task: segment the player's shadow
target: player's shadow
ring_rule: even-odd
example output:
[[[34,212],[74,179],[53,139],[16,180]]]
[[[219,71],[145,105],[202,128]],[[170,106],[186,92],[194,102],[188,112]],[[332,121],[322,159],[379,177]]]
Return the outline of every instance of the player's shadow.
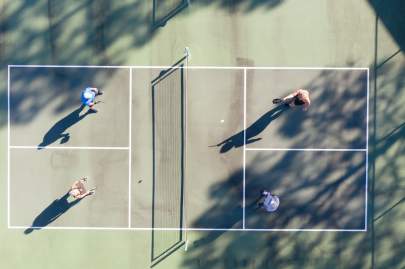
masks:
[[[68,142],[70,138],[70,134],[66,130],[70,127],[77,123],[88,115],[96,112],[90,109],[85,112],[87,113],[80,115],[85,106],[81,104],[81,106],[60,120],[54,124],[44,136],[42,142],[38,145],[37,149],[40,150],[56,141],[61,138],[60,143],[61,144]]]
[[[39,230],[53,222],[72,207],[79,203],[82,199],[77,199],[71,202],[68,201],[69,193],[68,192],[60,198],[55,200],[36,217],[33,222],[30,228],[27,228],[24,232],[25,235],[30,234],[34,230]]]
[[[213,146],[220,147],[220,153],[225,153],[233,148],[237,148],[243,146],[244,144],[248,144],[253,143],[262,139],[263,138],[255,138],[255,136],[259,135],[270,123],[281,115],[285,111],[289,109],[289,107],[285,105],[279,105],[269,111],[263,115],[257,120],[247,128],[232,136]],[[244,142],[244,134],[246,131],[246,139]]]

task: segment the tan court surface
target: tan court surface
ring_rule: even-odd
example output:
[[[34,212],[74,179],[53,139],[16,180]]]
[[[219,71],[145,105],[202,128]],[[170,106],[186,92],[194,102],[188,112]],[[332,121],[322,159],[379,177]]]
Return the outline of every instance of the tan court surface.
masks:
[[[178,2],[125,0],[121,1],[0,1],[0,53],[2,81],[0,91],[1,178],[0,183],[0,268],[67,268],[84,266],[92,268],[404,268],[404,162],[404,61],[405,38],[404,5],[400,0],[386,1],[293,1],[192,1],[173,10]],[[200,68],[188,69],[184,112],[186,116],[184,202],[187,215],[183,227],[207,230],[179,231],[151,231],[152,224],[165,224],[166,219],[155,222],[160,209],[153,205],[153,102],[151,81],[159,75],[160,69],[96,68],[10,68],[9,78],[7,64],[20,64],[145,66],[170,65],[180,58],[186,45],[192,52],[189,66],[295,67],[288,70],[228,69]],[[296,87],[310,88],[313,104],[307,112],[297,109],[276,111],[270,100],[285,95]],[[97,193],[68,208],[61,199],[73,181],[86,174],[89,178],[88,186],[97,186]],[[261,188],[269,188],[281,197],[280,209],[274,214],[263,214],[252,207]],[[86,109],[80,109],[79,94],[81,89],[89,84],[105,89],[105,94],[99,97],[98,113],[86,113]],[[8,130],[7,81],[10,81],[10,134]],[[303,70],[298,67],[342,67],[355,69]],[[47,228],[24,233],[29,226],[36,223]],[[169,216],[176,216],[177,212],[167,212],[167,226],[173,225]],[[308,229],[332,229],[356,231],[308,231]],[[62,147],[58,149],[36,149],[40,145]],[[55,210],[63,213],[50,222],[43,221],[54,217]],[[244,229],[274,229],[266,231],[234,231]],[[175,209],[175,194],[169,201]],[[244,145],[244,134],[251,141]],[[369,95],[367,115],[367,88]]]

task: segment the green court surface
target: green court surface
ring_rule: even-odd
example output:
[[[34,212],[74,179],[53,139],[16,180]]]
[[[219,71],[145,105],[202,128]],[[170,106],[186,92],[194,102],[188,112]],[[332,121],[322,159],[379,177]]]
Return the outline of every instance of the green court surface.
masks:
[[[405,82],[405,5],[400,1],[323,1],[319,0],[237,1],[130,0],[116,1],[0,1],[0,56],[2,81],[0,85],[0,199],[0,268],[67,268],[83,266],[90,268],[357,268],[405,268],[404,184]],[[310,89],[311,105],[308,111],[273,105],[272,100],[286,95],[298,88]],[[73,180],[88,176],[88,187],[97,186],[96,194],[76,201],[66,195]],[[80,105],[80,93],[87,85],[103,89],[95,114]],[[281,197],[277,212],[268,213],[256,208],[261,189],[267,189]],[[190,48],[191,56],[182,59],[185,47]]]

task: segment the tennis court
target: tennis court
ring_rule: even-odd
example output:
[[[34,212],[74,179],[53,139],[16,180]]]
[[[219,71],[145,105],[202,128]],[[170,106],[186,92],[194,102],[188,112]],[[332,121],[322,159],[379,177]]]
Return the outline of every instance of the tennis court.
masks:
[[[0,210],[0,268],[124,268],[244,269],[287,268],[404,269],[404,230],[404,117],[404,6],[401,0],[327,1],[259,1],[128,0],[118,1],[0,1],[0,75],[4,75],[0,83],[0,179]],[[281,98],[298,88],[309,89],[311,105],[307,111],[273,104],[273,98]],[[88,86],[100,88],[105,94],[96,97],[95,113],[80,105],[80,92]],[[263,188],[280,197],[280,204],[275,212],[269,213],[257,207]],[[74,181],[86,176],[86,189],[96,188],[95,194],[76,201],[68,192]],[[182,56],[186,46],[193,57]]]
[[[10,122],[9,228],[68,229],[125,229],[163,231],[178,230],[174,243],[183,241],[183,232],[188,230],[307,231],[366,231],[367,148],[368,69],[356,68],[298,68],[188,67],[181,61],[173,68],[155,67],[9,66]],[[52,118],[52,107],[20,128],[13,125],[13,104],[19,101],[20,93],[40,94],[45,87],[62,95],[67,91],[80,91],[84,86],[96,84],[105,91],[98,113],[86,113],[82,107],[59,119]],[[52,210],[52,201],[65,193],[71,181],[84,175],[88,176],[98,188],[96,197],[84,200],[77,206],[54,220],[36,220],[37,215]],[[313,103],[310,111],[304,113],[299,109],[281,109],[271,104],[272,99],[300,86],[311,89]],[[255,202],[261,189],[269,189],[281,196],[281,207],[274,215],[255,210]],[[69,134],[68,142],[62,142],[64,132]],[[329,113],[320,119],[315,116],[320,113]],[[357,106],[343,106],[354,102]],[[28,77],[33,83],[25,83]],[[53,126],[44,123],[55,122]]]

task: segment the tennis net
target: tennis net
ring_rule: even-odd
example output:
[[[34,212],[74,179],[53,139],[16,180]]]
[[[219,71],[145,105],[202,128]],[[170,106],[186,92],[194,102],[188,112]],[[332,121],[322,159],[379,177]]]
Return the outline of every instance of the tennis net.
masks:
[[[183,241],[183,219],[184,165],[184,85],[184,65],[182,63],[167,70],[162,71],[158,78],[152,82],[153,130],[153,171],[152,244],[152,262],[165,257],[182,245]],[[164,229],[175,229],[169,231]]]

